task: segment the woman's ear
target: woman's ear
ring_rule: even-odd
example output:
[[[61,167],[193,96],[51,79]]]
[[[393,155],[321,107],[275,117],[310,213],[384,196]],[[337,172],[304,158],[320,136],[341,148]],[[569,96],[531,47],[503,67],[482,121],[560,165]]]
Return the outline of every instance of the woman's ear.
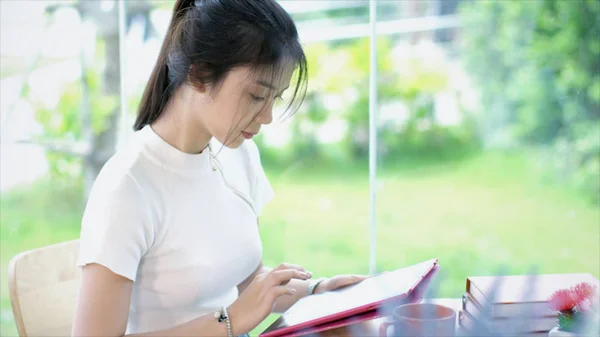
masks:
[[[191,83],[194,88],[200,92],[205,93],[208,89],[208,85],[207,85],[209,77],[209,73],[201,66],[193,63],[190,67],[188,77],[188,82]]]

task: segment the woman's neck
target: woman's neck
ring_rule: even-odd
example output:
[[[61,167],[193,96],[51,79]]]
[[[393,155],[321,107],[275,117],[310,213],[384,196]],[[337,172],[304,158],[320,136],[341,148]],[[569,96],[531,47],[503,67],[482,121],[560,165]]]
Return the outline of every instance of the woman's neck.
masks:
[[[205,128],[199,125],[197,118],[193,118],[193,113],[190,108],[196,106],[192,101],[192,94],[189,90],[194,90],[183,86],[176,90],[166,106],[162,114],[152,125],[153,130],[164,140],[172,146],[185,153],[196,154],[200,153],[207,147],[212,136]]]

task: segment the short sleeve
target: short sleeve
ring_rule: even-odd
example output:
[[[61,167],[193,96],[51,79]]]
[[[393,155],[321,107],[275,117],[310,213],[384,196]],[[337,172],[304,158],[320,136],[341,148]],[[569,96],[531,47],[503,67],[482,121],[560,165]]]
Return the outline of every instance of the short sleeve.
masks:
[[[274,192],[270,183],[262,166],[259,150],[255,143],[252,141],[248,141],[248,149],[253,172],[254,176],[254,180],[251,191],[257,215],[260,215],[263,209],[274,197]]]
[[[101,174],[95,183],[89,196],[82,220],[79,255],[77,265],[82,266],[92,263],[103,265],[115,273],[135,282],[137,272],[141,259],[151,246],[153,239],[153,228],[143,196],[142,191],[130,175],[123,174],[121,178],[116,179]]]

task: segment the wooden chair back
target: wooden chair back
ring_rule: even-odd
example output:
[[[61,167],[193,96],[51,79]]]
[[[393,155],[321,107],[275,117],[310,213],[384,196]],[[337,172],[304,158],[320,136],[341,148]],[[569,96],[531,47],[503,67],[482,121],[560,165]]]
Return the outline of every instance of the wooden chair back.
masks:
[[[9,289],[11,303],[18,332],[20,337],[35,336],[70,336],[72,324],[80,281],[80,270],[75,266],[79,249],[79,240],[73,240],[20,253],[11,260],[9,267]]]

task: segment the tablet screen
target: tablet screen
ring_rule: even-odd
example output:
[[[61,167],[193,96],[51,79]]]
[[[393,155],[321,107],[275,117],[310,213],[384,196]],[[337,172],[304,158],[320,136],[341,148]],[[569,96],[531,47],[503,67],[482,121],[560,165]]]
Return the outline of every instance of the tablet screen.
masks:
[[[263,333],[267,333],[285,327],[298,325],[312,321],[316,319],[336,314],[403,295],[407,295],[435,265],[437,260],[433,259],[422,263],[393,271],[375,275],[357,284],[326,293],[301,298]]]

